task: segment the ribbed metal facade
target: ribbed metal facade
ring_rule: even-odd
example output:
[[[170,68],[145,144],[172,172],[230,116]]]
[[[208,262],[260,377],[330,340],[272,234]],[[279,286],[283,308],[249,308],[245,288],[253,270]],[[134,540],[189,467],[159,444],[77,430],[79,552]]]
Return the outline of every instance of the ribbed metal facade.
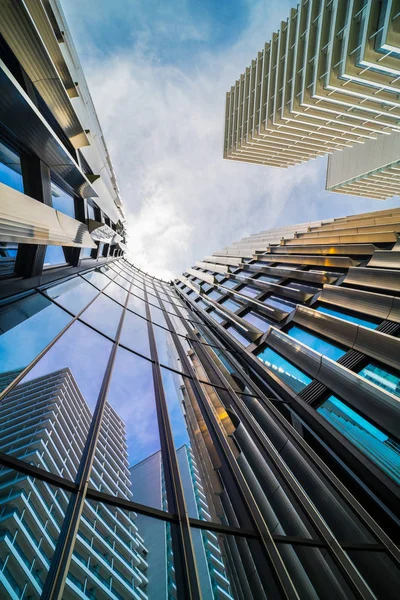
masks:
[[[327,189],[338,192],[378,198],[385,198],[399,193],[398,141],[400,106],[398,98],[400,73],[398,23],[400,14],[395,2],[381,2],[377,0],[302,0],[289,16],[227,93],[226,102],[224,157],[228,159],[285,168],[329,153]]]

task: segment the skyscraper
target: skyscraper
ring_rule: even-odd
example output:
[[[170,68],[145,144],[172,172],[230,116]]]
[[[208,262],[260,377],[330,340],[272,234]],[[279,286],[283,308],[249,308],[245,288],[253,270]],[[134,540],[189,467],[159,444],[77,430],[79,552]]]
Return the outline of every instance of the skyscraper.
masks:
[[[122,257],[125,247],[124,214],[108,151],[58,1],[0,1],[0,80],[3,92],[0,96],[0,249],[1,267],[0,306],[0,595],[6,599],[151,598],[157,593],[167,598],[304,599],[397,599],[399,586],[399,381],[400,210],[395,209],[273,229],[268,228],[207,256],[174,281],[166,282],[141,271]],[[359,33],[375,5],[350,4],[359,14]],[[394,4],[382,3],[381,15],[393,15],[387,27],[388,45],[396,15]],[[338,16],[343,3],[331,3]],[[304,2],[300,14],[309,14]]]
[[[377,198],[386,198],[399,193],[399,82],[400,66],[397,27],[399,13],[393,2],[362,2],[342,0],[324,1],[302,0],[289,16],[227,93],[225,123],[224,158],[284,168],[328,154],[327,190]]]

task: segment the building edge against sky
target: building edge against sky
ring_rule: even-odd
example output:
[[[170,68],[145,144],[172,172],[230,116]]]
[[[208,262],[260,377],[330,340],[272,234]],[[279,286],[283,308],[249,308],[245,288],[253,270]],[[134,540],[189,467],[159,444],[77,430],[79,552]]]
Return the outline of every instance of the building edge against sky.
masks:
[[[23,2],[1,0],[0,81],[5,93],[0,96],[0,186],[2,218],[0,310],[0,587],[4,598],[41,600],[128,598],[153,600],[155,585],[160,598],[311,599],[396,599],[399,586],[399,423],[400,366],[399,362],[400,208],[263,231],[215,252],[170,283],[141,272],[122,257],[125,247],[124,215],[111,164],[58,0]],[[338,19],[343,17],[343,3],[330,3]],[[349,131],[340,125],[337,144]],[[358,124],[351,136],[364,136]],[[360,25],[367,13],[361,9]]]
[[[396,2],[332,0],[301,0],[281,26],[227,93],[224,141],[224,158],[285,168],[329,153],[326,189],[337,192],[382,199],[400,194],[399,149],[398,145],[400,106],[399,13]]]

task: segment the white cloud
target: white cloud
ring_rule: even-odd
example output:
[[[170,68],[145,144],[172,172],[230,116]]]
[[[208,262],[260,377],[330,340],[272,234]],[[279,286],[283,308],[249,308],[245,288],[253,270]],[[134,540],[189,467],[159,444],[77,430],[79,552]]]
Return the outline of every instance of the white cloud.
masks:
[[[245,235],[277,225],[305,221],[367,209],[361,201],[331,195],[323,191],[325,176],[325,159],[316,161],[288,170],[282,170],[222,160],[225,93],[275,29],[289,12],[289,3],[270,8],[263,3],[250,4],[249,27],[231,48],[201,54],[181,68],[160,61],[151,48],[151,38],[145,36],[131,48],[93,58],[83,64],[115,167],[126,211],[129,229],[129,259],[138,266],[155,275],[170,278],[217,249]],[[188,21],[188,29],[181,34],[201,39],[208,37],[204,22],[197,31],[193,22]],[[172,36],[177,28],[169,18],[164,21]]]

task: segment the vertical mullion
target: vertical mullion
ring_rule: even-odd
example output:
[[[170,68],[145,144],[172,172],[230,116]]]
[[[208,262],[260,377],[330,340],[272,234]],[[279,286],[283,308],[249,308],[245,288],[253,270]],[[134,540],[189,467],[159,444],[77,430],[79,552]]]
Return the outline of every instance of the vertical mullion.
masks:
[[[76,479],[78,490],[71,495],[52,559],[42,592],[41,600],[62,600],[66,580],[79,527],[85,500],[103,417],[110,382],[129,297],[130,285],[119,322],[115,340],[109,357],[95,409],[82,455]]]
[[[237,498],[232,489],[234,487],[247,509],[247,513],[260,537],[260,542],[267,560],[272,568],[278,588],[283,598],[298,600],[299,596],[274,541],[271,533],[263,518],[258,506],[238,465],[223,431],[222,426],[218,421],[205,396],[194,372],[190,380],[191,387],[197,401],[206,425],[222,463],[226,468],[232,481],[230,500],[235,507]],[[167,323],[172,332],[171,334],[182,365],[189,374],[192,370],[189,361],[167,313],[164,313]],[[190,329],[184,320],[184,327],[189,333]],[[164,306],[161,298],[159,297],[160,305]],[[180,313],[174,304],[176,314]],[[264,575],[261,570],[260,574],[261,580]]]
[[[178,592],[180,582],[183,597],[192,600],[201,600],[200,586],[191,535],[190,526],[179,470],[168,413],[167,405],[163,387],[161,371],[148,301],[148,297],[145,282],[144,289],[151,357],[153,361],[152,368],[157,413],[159,428],[162,460],[166,487],[169,512],[176,513],[178,517],[177,526],[178,532],[173,526],[172,530],[175,570],[178,581]]]
[[[65,326],[25,368],[21,372],[0,394],[0,402],[4,399],[7,394],[15,388],[30,371],[43,357],[72,325],[79,319],[82,314],[103,292],[110,284],[114,280],[110,280],[103,289],[98,291],[98,294],[91,299],[85,307],[80,310]],[[52,303],[57,306],[62,310],[65,310],[55,302]],[[39,290],[34,290],[38,293],[43,293]],[[52,302],[51,298],[47,299]],[[54,285],[58,284],[56,281]],[[114,278],[118,275],[116,274]],[[96,269],[94,268],[90,270]]]

